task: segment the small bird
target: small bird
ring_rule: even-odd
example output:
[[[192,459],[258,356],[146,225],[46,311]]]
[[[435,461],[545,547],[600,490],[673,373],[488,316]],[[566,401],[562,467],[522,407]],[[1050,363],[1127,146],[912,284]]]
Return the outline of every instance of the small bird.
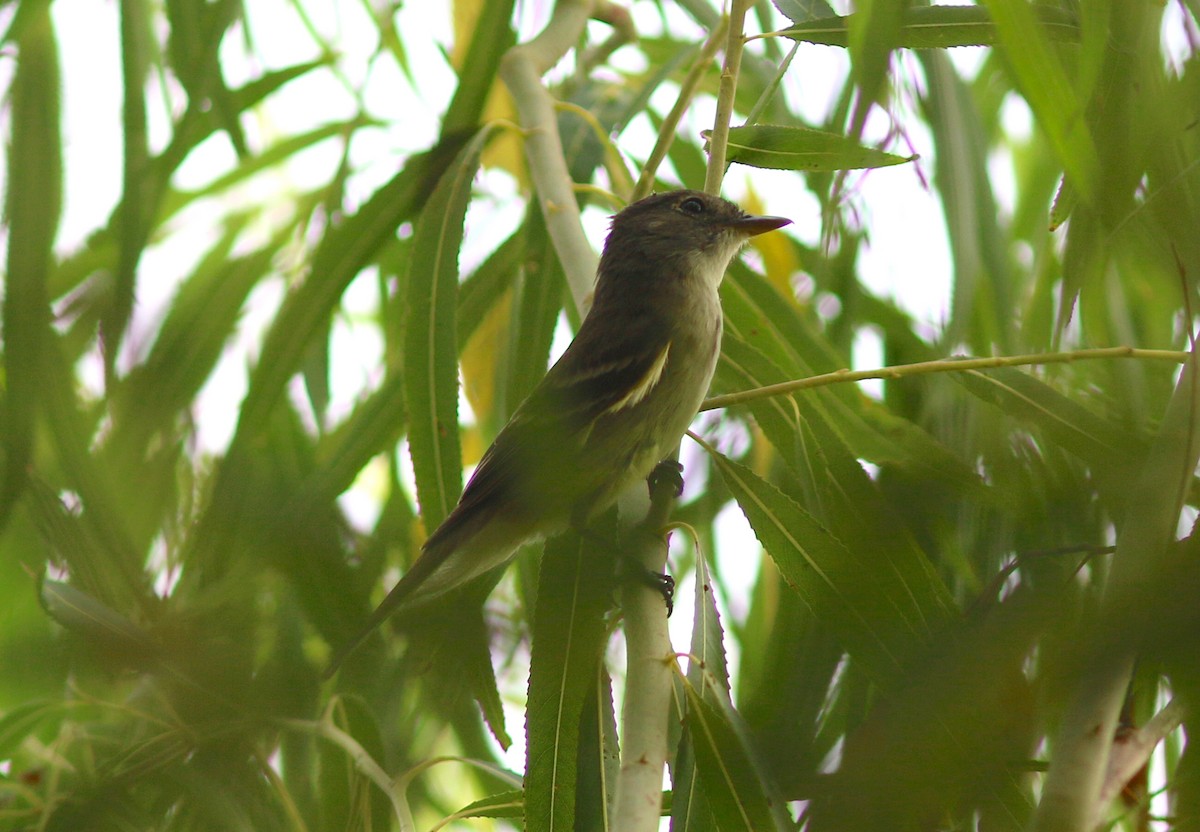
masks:
[[[750,237],[785,226],[790,219],[749,215],[725,199],[692,190],[678,190],[643,198],[614,215],[598,268],[592,306],[573,341],[503,428],[474,471],[456,507],[425,542],[421,555],[376,609],[360,633],[336,651],[328,674],[374,629],[400,607],[426,602],[508,561],[522,544],[573,527],[581,529],[615,502],[620,492],[648,476],[656,464],[675,451],[708,390],[720,349],[723,316],[717,291],[730,262]]]

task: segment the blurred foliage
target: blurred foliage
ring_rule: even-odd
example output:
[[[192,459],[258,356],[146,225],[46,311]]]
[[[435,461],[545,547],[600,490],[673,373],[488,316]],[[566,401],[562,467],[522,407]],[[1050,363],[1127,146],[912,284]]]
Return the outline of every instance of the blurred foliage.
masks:
[[[605,558],[529,551],[484,607],[484,587],[368,640],[333,682],[322,681],[323,664],[418,553],[426,528],[452,506],[462,474],[547,366],[556,328],[577,318],[511,126],[513,108],[496,76],[505,50],[538,34],[551,3],[456,1],[444,93],[413,55],[422,31],[399,2],[281,3],[271,27],[236,0],[120,1],[118,63],[91,68],[122,91],[120,142],[106,163],[122,173],[112,214],[69,247],[58,241],[74,158],[62,117],[74,90],[59,36],[74,23],[67,0],[11,0],[0,5],[6,138],[0,523],[0,830],[426,829],[461,809],[463,828],[604,829],[616,766],[614,706],[605,656],[612,624]],[[1110,828],[1200,830],[1200,764],[1185,737],[1200,689],[1195,461],[1196,375],[1168,361],[1113,360],[889,378],[878,397],[846,384],[754,400],[703,418],[706,447],[676,516],[693,527],[708,558],[686,562],[697,576],[692,658],[679,687],[668,811],[673,829],[1016,829],[1029,825],[1078,689],[1108,654],[1137,658],[1120,713],[1122,733],[1135,732],[1174,698],[1185,724],[1159,743],[1158,765],[1101,808]],[[747,29],[780,34],[746,43],[729,157],[821,206],[820,245],[777,234],[760,239],[756,270],[736,263],[723,287],[727,334],[714,392],[731,393],[848,367],[858,337],[878,337],[887,364],[1120,345],[1170,352],[1189,349],[1200,268],[1200,9],[1194,1],[992,0],[962,9],[867,1],[839,10],[821,0],[758,0]],[[722,9],[714,0],[636,0],[639,41],[593,23],[551,83],[572,178],[583,204],[612,210],[601,189],[624,195],[658,128]],[[860,281],[859,255],[869,237],[844,170],[906,162],[918,126],[953,260],[953,297],[936,330]],[[820,123],[806,122],[790,95],[812,49],[844,48],[852,66]],[[347,67],[355,60],[433,105],[436,117],[393,124]],[[227,362],[250,364],[231,439],[215,448],[202,440]],[[763,559],[744,618],[721,621],[721,564],[731,557]],[[704,138],[678,131],[658,187],[704,181]],[[369,332],[380,360],[349,400],[339,397],[346,331]],[[734,554],[717,548],[716,516],[736,500],[757,536]],[[301,124],[266,116],[293,88],[318,80],[324,97]],[[308,57],[285,67],[259,56],[277,24],[303,33]],[[316,187],[286,185],[312,149],[335,147],[338,161]],[[328,6],[367,32],[368,54],[343,53]],[[163,310],[142,308],[168,261],[180,275]],[[523,729],[529,752],[524,771],[507,771],[499,747]],[[1019,101],[1033,114],[1030,134],[1013,131],[1003,112]],[[444,489],[418,510],[408,459],[419,483],[436,477]],[[1011,202],[993,187],[996,159],[1012,160]],[[984,55],[968,73],[945,50],[973,44]],[[892,118],[886,141],[866,141],[868,115]],[[189,255],[198,210],[208,219],[204,250]],[[700,75],[700,96],[716,93],[719,62]],[[350,510],[349,493],[371,496],[369,520]],[[474,418],[459,412],[459,372]]]

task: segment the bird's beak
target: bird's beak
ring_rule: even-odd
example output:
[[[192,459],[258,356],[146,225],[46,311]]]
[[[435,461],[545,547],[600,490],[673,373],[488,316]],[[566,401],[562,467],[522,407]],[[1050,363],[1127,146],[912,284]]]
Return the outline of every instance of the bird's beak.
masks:
[[[789,225],[792,221],[786,218],[773,216],[745,216],[731,223],[731,227],[748,237],[757,235]]]

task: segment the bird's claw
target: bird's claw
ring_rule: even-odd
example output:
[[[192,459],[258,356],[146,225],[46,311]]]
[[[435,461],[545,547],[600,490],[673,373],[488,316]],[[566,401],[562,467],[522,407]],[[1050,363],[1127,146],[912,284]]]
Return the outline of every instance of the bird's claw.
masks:
[[[625,556],[618,560],[619,581],[637,584],[656,591],[663,599],[669,618],[673,610],[673,601],[675,586],[675,581],[669,574],[657,572],[644,566],[640,561],[633,557]]]
[[[683,464],[676,460],[668,459],[659,462],[651,472],[648,478],[648,486],[652,498],[660,488],[669,487],[673,497],[680,497],[684,491]]]
[[[655,590],[662,596],[666,609],[666,613],[668,618],[672,615],[674,606],[673,601],[675,586],[675,581],[669,574],[656,572],[646,569],[641,569],[641,579],[645,586]]]

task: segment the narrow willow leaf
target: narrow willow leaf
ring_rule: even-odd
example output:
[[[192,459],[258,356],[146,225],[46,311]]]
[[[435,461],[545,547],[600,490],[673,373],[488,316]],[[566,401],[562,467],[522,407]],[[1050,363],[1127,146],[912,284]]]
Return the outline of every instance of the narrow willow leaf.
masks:
[[[324,124],[307,132],[285,138],[257,153],[242,159],[236,167],[196,191],[182,192],[177,200],[172,202],[169,209],[176,211],[196,199],[220,193],[250,178],[261,171],[275,169],[292,158],[299,152],[336,137],[349,137],[361,127],[382,126],[382,122],[362,116],[356,116],[348,120]]]
[[[848,651],[878,679],[894,678],[915,644],[923,643],[929,634],[919,630],[909,609],[911,602],[911,589],[890,570],[880,570],[867,552],[853,552],[794,500],[746,467],[711,449],[707,449],[762,545],[773,558],[785,580],[795,589],[817,616],[833,628]]]
[[[606,828],[605,821],[614,802],[620,767],[615,713],[613,703],[611,679],[603,667],[603,661],[598,661],[593,684],[588,687],[579,722],[575,795],[576,832],[600,832]]]
[[[486,818],[502,818],[519,819],[524,817],[524,794],[522,790],[511,790],[490,795],[485,798],[475,801],[455,813],[455,818],[481,817]]]
[[[482,129],[448,168],[422,210],[414,232],[404,338],[405,386],[410,418],[409,442],[418,494],[427,529],[434,529],[453,507],[461,490],[461,454],[458,431],[458,355],[455,326],[459,277],[458,258],[474,174],[478,168],[480,155],[491,131]]]
[[[1097,147],[1084,117],[1085,109],[1067,72],[1050,43],[1050,39],[1034,11],[1035,6],[1023,0],[983,0],[997,26],[998,41],[1024,95],[1074,187],[1082,200],[1090,203],[1094,197],[1101,169]]]
[[[729,133],[728,160],[755,167],[790,170],[827,171],[885,167],[912,161],[916,156],[905,157],[863,146],[847,136],[796,126],[772,125],[752,125],[730,129]]]
[[[114,378],[116,356],[132,314],[135,299],[138,264],[150,237],[157,198],[164,191],[169,178],[169,172],[151,169],[146,107],[146,80],[152,58],[149,5],[145,0],[129,0],[120,5],[121,62],[123,95],[122,108],[122,196],[115,215],[114,231],[118,244],[118,256],[112,283],[111,296],[101,315],[101,332],[103,344],[106,378]]]
[[[58,47],[48,4],[34,4],[24,18],[17,46],[18,60],[8,96],[11,139],[8,144],[7,185],[3,209],[8,233],[3,295],[3,339],[4,399],[0,416],[3,420],[3,481],[0,485],[0,529],[24,487],[32,456],[36,416],[44,393],[40,355],[49,336],[50,313],[47,285],[62,205],[62,143],[60,121],[60,80]]]
[[[562,310],[566,287],[564,273],[547,232],[539,201],[535,195],[530,201],[525,228],[526,249],[518,304],[514,305],[514,315],[509,324],[509,356],[504,398],[501,402],[505,420],[533,389],[546,373],[555,328]]]
[[[734,725],[731,707],[723,696],[708,697],[685,678],[684,683],[688,709],[686,724],[693,739],[697,767],[706,800],[722,832],[737,830],[756,832],[786,828],[780,822],[754,759]]]
[[[976,396],[998,407],[1011,416],[1040,429],[1044,435],[1097,470],[1123,470],[1143,455],[1148,445],[1147,438],[1106,420],[1027,373],[1014,368],[996,368],[991,370],[954,374],[954,378]]]
[[[968,86],[957,74],[945,52],[921,54],[929,89],[925,110],[938,148],[933,160],[949,236],[955,279],[951,312],[944,339],[950,343],[966,343],[979,355],[991,349],[1010,351],[1017,322],[1011,312],[1016,302],[1009,256],[988,169],[988,147],[992,144],[985,132],[982,115]]]
[[[41,588],[41,599],[48,615],[65,628],[93,642],[106,652],[119,655],[124,663],[131,666],[142,667],[158,656],[158,646],[147,632],[92,596],[64,582],[44,579]]]
[[[998,39],[997,26],[985,7],[972,5],[955,6],[913,6],[904,10],[898,35],[897,47],[917,49],[994,45]],[[844,47],[848,46],[850,22],[854,15],[825,17],[807,22],[781,33],[801,42]],[[1080,29],[1077,17],[1067,10],[1049,6],[1034,6],[1036,18],[1041,28],[1051,40],[1073,42],[1079,41]]]
[[[848,132],[855,137],[861,136],[870,107],[883,101],[886,95],[886,82],[893,50],[897,47],[904,14],[911,4],[910,0],[859,0],[855,7],[857,12],[849,22],[848,50],[852,66],[852,76],[858,87],[850,119]]]
[[[772,0],[774,6],[795,24],[801,24],[823,18],[833,17],[835,14],[833,9],[826,0]]]
[[[554,832],[575,829],[577,778],[580,766],[580,728],[585,721],[582,712],[587,702],[594,702],[600,662],[607,634],[603,616],[611,603],[611,554],[573,532],[549,540],[543,556],[532,628],[532,646],[526,726],[527,752],[525,783],[526,827]],[[586,768],[603,770],[602,761],[591,761]],[[596,754],[596,742],[582,744]]]
[[[482,4],[459,77],[455,93],[442,121],[442,137],[448,137],[464,131],[474,131],[480,121],[487,98],[496,82],[497,69],[504,53],[516,41],[512,23],[514,0],[485,0]]]
[[[370,258],[385,248],[398,225],[415,214],[464,143],[465,137],[458,137],[409,159],[403,170],[381,188],[354,214],[326,233],[313,256],[313,264],[307,280],[286,298],[264,341],[259,361],[252,372],[249,389],[242,406],[234,446],[247,442],[263,430],[289,379],[298,371],[314,333],[321,331],[346,288]]]
[[[881,494],[876,483],[865,474],[858,459],[865,458],[879,464],[892,464],[939,479],[982,499],[988,497],[978,475],[919,428],[876,405],[862,404],[852,409],[828,390],[813,390],[797,396],[764,398],[747,404],[760,428],[803,485],[804,502],[836,536],[848,545],[873,551],[880,564],[886,563],[910,586],[915,606],[908,608],[914,622],[941,619],[952,607],[947,591],[933,571],[901,514]],[[788,376],[735,332],[726,332],[717,377],[724,384],[745,389],[775,384]]]
[[[152,168],[155,180],[164,183],[168,182],[173,172],[191,152],[194,148],[221,128],[221,123],[212,115],[211,109],[204,100],[189,102],[189,108],[175,126],[170,144],[152,160]],[[311,61],[266,73],[233,92],[229,109],[235,112],[242,112],[253,107],[288,83],[320,67],[329,65],[334,59],[331,54]],[[169,210],[178,210],[177,200],[164,207]]]
[[[313,498],[332,501],[352,484],[356,476],[372,457],[390,448],[404,431],[407,413],[403,377],[398,371],[387,377],[376,391],[355,407],[352,413],[332,431],[321,438],[315,453],[319,466],[310,479],[306,489]]]
[[[1077,201],[1076,193],[1066,178],[1061,178],[1059,187],[1056,192],[1051,208],[1048,224],[1048,230],[1052,232],[1057,230],[1069,219]]]
[[[713,696],[719,690],[724,698],[730,696],[728,672],[724,647],[724,636],[705,558],[701,555],[696,558],[694,618],[687,679],[692,688]],[[681,736],[672,771],[671,828],[677,832],[702,832],[716,829],[716,821],[708,804],[696,765],[696,755],[691,727],[686,727]]]
[[[261,249],[242,257],[231,257],[231,251],[249,218],[242,216],[229,219],[224,236],[203,258],[177,292],[152,348],[145,361],[133,369],[117,391],[113,407],[119,415],[117,441],[129,432],[144,439],[172,423],[194,398],[209,378],[226,344],[237,328],[240,311],[250,292],[269,271],[274,256],[286,238],[280,236]]]

